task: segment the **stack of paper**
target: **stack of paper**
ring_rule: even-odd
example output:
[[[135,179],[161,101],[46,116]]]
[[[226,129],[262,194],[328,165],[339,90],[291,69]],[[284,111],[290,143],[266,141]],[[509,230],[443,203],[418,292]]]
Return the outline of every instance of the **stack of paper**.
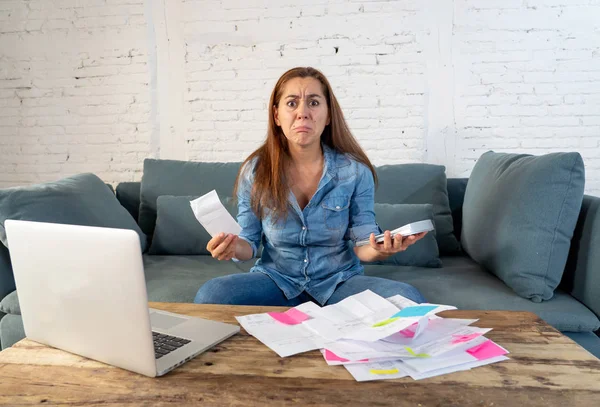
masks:
[[[453,306],[434,304],[417,304],[399,295],[385,299],[368,290],[332,305],[321,307],[309,301],[282,313],[274,312],[235,317],[244,329],[282,357],[288,356],[312,350],[320,349],[328,365],[342,365],[359,381],[399,378],[409,376],[416,380],[468,369],[508,359],[505,355],[509,352],[483,335],[492,329],[471,326],[475,319],[440,318],[436,314],[444,310],[457,309]]]

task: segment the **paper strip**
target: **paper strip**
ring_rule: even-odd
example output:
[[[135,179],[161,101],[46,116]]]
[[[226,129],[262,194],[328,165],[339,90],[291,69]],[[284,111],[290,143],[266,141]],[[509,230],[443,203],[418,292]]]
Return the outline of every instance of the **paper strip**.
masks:
[[[471,348],[466,351],[479,360],[484,360],[490,358],[504,355],[508,352],[506,350],[490,340],[488,340],[481,344]]]
[[[429,312],[437,308],[437,305],[420,305],[416,306],[407,307],[392,316],[391,318],[402,317],[416,317],[425,316]]]
[[[450,343],[452,344],[456,344],[460,343],[467,342],[478,337],[482,335],[481,333],[472,333],[474,334],[464,335],[459,335],[453,334],[454,340]]]
[[[287,325],[294,325],[299,324],[303,321],[308,319],[309,316],[302,312],[294,308],[290,308],[289,310],[283,313],[279,312],[268,312],[268,315],[278,321]]]
[[[414,357],[425,358],[429,358],[430,356],[429,354],[425,353],[420,353],[418,354],[413,351],[410,347],[405,347],[405,348],[409,354],[410,354]]]
[[[402,330],[398,333],[408,338],[414,338],[416,331],[418,327],[418,323],[417,322],[406,328]]]
[[[379,322],[373,325],[373,327],[378,327],[387,325],[393,322],[399,318],[389,318],[389,319]]]
[[[334,353],[326,349],[325,348],[325,352],[324,356],[327,361],[349,362],[351,360],[344,358],[340,357]],[[367,362],[370,360],[368,359],[362,359],[358,361],[361,362]]]
[[[394,374],[399,373],[399,371],[396,367],[395,369],[382,370],[378,369],[371,369],[368,371],[372,374],[381,375]]]

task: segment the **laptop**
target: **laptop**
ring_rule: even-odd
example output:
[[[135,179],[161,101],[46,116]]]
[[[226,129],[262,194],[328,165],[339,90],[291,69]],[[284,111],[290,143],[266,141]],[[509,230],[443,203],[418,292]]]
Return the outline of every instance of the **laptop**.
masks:
[[[5,220],[5,228],[26,336],[34,341],[151,377],[161,376],[199,354],[239,332],[239,326],[166,312],[149,308],[139,236],[131,230],[12,220]]]

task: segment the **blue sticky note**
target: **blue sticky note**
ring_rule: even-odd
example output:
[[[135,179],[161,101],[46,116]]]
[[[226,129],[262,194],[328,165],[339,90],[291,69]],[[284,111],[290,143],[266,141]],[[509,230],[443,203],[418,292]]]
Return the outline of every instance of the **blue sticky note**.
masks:
[[[421,306],[415,306],[407,307],[403,309],[397,313],[390,318],[399,317],[417,317],[426,315],[429,312],[437,308],[437,305],[423,305]]]

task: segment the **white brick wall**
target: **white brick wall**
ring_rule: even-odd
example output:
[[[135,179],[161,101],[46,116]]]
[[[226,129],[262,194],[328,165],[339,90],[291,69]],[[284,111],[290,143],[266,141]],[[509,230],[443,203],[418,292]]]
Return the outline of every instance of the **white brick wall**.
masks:
[[[148,36],[144,13],[144,1],[78,0],[47,0],[11,1],[1,0],[0,5],[0,187],[46,181],[81,172],[93,172],[108,182],[117,182],[141,178],[141,160],[151,154],[151,135],[150,70],[148,64]]]
[[[593,0],[512,0],[495,1],[455,0],[453,39],[455,78],[454,98],[457,153],[455,157],[455,174],[468,176],[479,155],[488,150],[540,154],[558,151],[577,151],[582,154],[586,167],[586,192],[600,196],[600,2]]]
[[[17,0],[0,2],[0,186],[35,182],[84,171],[93,171],[109,182],[140,179],[143,157],[220,161],[241,160],[263,141],[267,120],[267,101],[275,82],[288,67],[312,64],[329,77],[352,129],[374,163],[428,162],[445,164],[449,176],[468,176],[477,158],[487,150],[540,154],[556,151],[580,151],[586,163],[587,193],[600,195],[600,2],[596,0],[400,0],[396,1],[310,0]]]

